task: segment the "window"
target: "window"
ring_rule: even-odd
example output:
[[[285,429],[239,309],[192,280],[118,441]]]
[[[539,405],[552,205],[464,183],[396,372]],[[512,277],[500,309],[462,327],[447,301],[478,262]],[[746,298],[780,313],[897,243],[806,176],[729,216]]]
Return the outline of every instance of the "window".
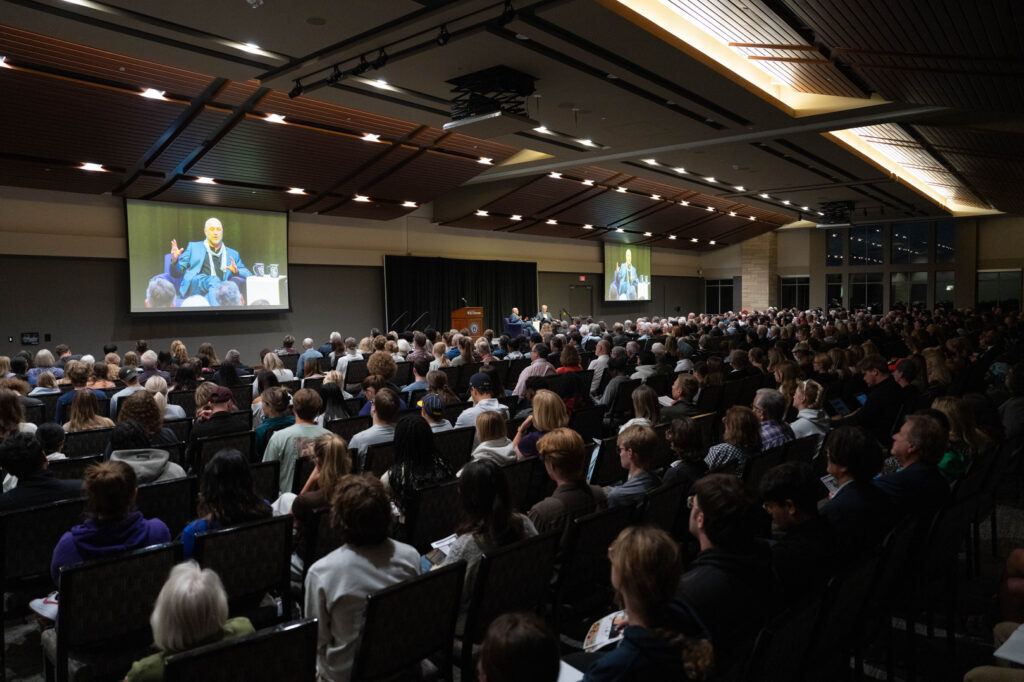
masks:
[[[979,311],[992,309],[999,306],[1003,312],[1020,311],[1020,305],[1022,282],[1022,274],[1020,270],[1013,271],[979,272],[977,276],[977,307]]]
[[[802,311],[809,309],[809,300],[810,278],[807,276],[789,276],[780,278],[779,304],[780,308],[796,308]]]
[[[883,235],[881,226],[854,226],[849,229],[849,251],[850,265],[883,265]]]
[[[827,305],[828,309],[839,308],[843,307],[843,274],[826,274],[826,291]]]
[[[873,313],[878,314],[882,313],[883,299],[883,273],[850,273],[850,299],[849,306],[851,310],[869,310]]]
[[[936,245],[935,262],[944,264],[955,263],[954,225],[952,221],[940,221],[936,227]]]
[[[834,230],[827,232],[826,239],[826,266],[842,266],[844,262],[843,252],[845,239],[843,231]]]
[[[732,310],[733,304],[733,279],[719,279],[717,280],[706,280],[706,301],[705,310],[710,313],[723,313]]]
[[[939,271],[934,274],[934,303],[935,307],[944,307],[951,308],[954,304],[954,271]]]
[[[927,308],[927,272],[897,272],[891,273],[890,310],[899,308],[906,310]]]
[[[931,225],[930,223],[902,224],[892,224],[891,257],[891,264],[923,264],[928,263],[929,256],[928,249],[928,237]]]

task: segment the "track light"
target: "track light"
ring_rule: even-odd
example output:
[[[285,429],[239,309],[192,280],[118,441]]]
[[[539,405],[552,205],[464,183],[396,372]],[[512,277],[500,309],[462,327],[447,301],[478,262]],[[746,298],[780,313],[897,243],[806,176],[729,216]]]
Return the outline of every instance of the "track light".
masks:
[[[360,76],[370,69],[371,67],[370,63],[366,60],[365,53],[360,56],[360,62],[356,66],[351,69],[353,75]]]
[[[388,60],[388,56],[384,48],[380,48],[378,52],[377,58],[373,61],[372,65],[374,69],[379,69],[383,68],[386,64]]]
[[[293,88],[288,94],[289,98],[293,99],[299,97],[303,92],[303,87],[299,79],[297,79]]]
[[[449,33],[445,24],[442,24],[439,29],[439,33],[435,41],[439,46],[443,46],[447,45],[451,38],[451,34]]]
[[[335,85],[343,79],[343,73],[339,70],[338,65],[335,65],[331,74],[327,79],[327,84],[331,86]]]

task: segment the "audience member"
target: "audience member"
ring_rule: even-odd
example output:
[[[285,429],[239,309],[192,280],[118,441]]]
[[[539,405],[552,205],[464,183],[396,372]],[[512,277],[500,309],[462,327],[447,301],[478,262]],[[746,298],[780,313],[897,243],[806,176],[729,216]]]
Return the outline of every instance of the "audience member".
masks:
[[[948,434],[934,417],[923,415],[909,415],[900,430],[892,436],[891,454],[899,461],[900,471],[875,478],[875,483],[888,497],[898,517],[910,514],[923,519],[939,510],[949,497],[949,487],[936,466],[945,451],[948,440]]]
[[[476,420],[476,433],[475,437],[477,444],[472,453],[472,460],[489,460],[500,466],[506,465],[516,461],[517,457],[514,442],[507,437],[507,425],[501,414],[495,411],[486,411],[478,414]]]
[[[418,490],[454,479],[454,474],[449,464],[437,451],[431,430],[423,419],[411,415],[402,418],[396,425],[394,438],[395,448],[395,463],[382,475],[381,480],[398,510],[398,521],[405,524],[405,516]]]
[[[299,494],[284,506],[288,506],[293,516],[296,530],[294,541],[295,551],[292,558],[293,580],[301,580],[303,566],[302,559],[304,546],[307,539],[303,532],[311,520],[315,511],[329,506],[342,479],[352,472],[352,462],[345,440],[336,434],[330,433],[318,437],[312,441],[312,453],[314,468]]]
[[[435,393],[426,393],[418,404],[421,408],[421,415],[434,433],[449,431],[453,429],[452,423],[444,417],[446,405],[444,399],[439,395]]]
[[[863,406],[846,417],[832,417],[838,422],[832,426],[861,426],[867,429],[870,434],[882,448],[888,445],[893,424],[902,404],[902,399],[899,387],[889,374],[888,365],[882,356],[875,355],[866,357],[858,363],[858,369],[862,374],[863,380],[869,389]]]
[[[61,395],[56,404],[56,421],[63,424],[67,419],[69,410],[73,401],[78,393],[83,392],[92,393],[96,399],[93,403],[97,405],[99,401],[107,401],[107,396],[103,391],[96,389],[87,389],[86,385],[89,375],[88,367],[78,361],[72,361],[67,368],[67,375],[73,389]],[[100,427],[87,427],[91,429]]]
[[[274,432],[270,437],[262,458],[263,462],[280,461],[279,484],[279,493],[292,492],[296,461],[303,451],[309,441],[330,432],[315,423],[315,419],[322,406],[322,400],[317,392],[311,389],[299,389],[292,398],[292,407],[294,415],[294,424]]]
[[[490,375],[483,372],[477,372],[471,376],[469,383],[471,400],[473,405],[460,413],[454,426],[456,428],[475,426],[477,416],[481,413],[487,411],[495,411],[501,414],[503,419],[507,420],[509,416],[508,408],[496,399]]]
[[[680,485],[684,496],[691,494],[694,483],[708,472],[708,468],[704,458],[706,454],[703,445],[703,436],[697,422],[688,416],[677,419],[673,419],[665,433],[667,444],[676,457],[665,470],[662,481],[663,486]]]
[[[692,374],[681,373],[676,378],[671,387],[671,401],[668,405],[661,408],[661,419],[666,420],[697,416],[700,412],[693,401],[699,390],[699,382]]]
[[[170,454],[165,450],[153,447],[148,433],[140,422],[130,419],[125,419],[116,425],[112,430],[108,447],[110,461],[118,461],[125,462],[135,470],[137,482],[141,484],[183,478],[186,474],[182,466],[170,461]]]
[[[797,412],[797,418],[789,424],[791,428],[795,439],[811,436],[823,437],[828,434],[831,424],[829,418],[821,408],[821,403],[824,396],[824,390],[820,384],[813,380],[799,382],[794,392],[793,405]]]
[[[149,439],[148,446],[159,447],[163,445],[176,445],[181,441],[171,429],[164,426],[163,410],[159,407],[155,396],[143,390],[131,395],[122,401],[118,421],[134,420],[142,426]]]
[[[168,392],[167,382],[161,377],[152,377],[145,383],[145,389],[155,397],[159,394],[164,400],[164,419],[186,419],[186,413],[181,405],[172,404],[166,400]]]
[[[842,555],[850,557],[862,556],[864,551],[880,544],[892,524],[892,509],[887,496],[872,482],[882,467],[882,453],[861,427],[839,427],[830,433],[824,445],[828,474],[834,478],[837,488],[822,509],[834,537],[833,544]]]
[[[140,362],[142,369],[138,376],[139,383],[143,385],[153,376],[158,376],[162,378],[166,381],[170,381],[171,378],[169,373],[157,368],[158,358],[157,353],[152,350],[146,350],[140,357]]]
[[[539,533],[562,529],[574,519],[604,508],[607,502],[604,490],[598,486],[588,485],[585,479],[585,445],[581,436],[571,428],[559,427],[548,432],[537,443],[537,450],[548,476],[556,485],[554,492],[548,497],[534,504],[527,515]]]
[[[98,414],[99,406],[96,396],[91,389],[82,389],[65,394],[73,396],[71,404],[69,420],[63,424],[64,430],[70,432],[112,427],[115,422]],[[76,371],[73,367],[72,372]]]
[[[642,425],[652,427],[661,422],[661,406],[659,402],[657,393],[651,386],[641,385],[634,389],[631,396],[634,416],[619,427],[620,432],[633,425]]]
[[[609,507],[628,505],[636,506],[643,502],[646,494],[660,485],[660,479],[650,470],[657,447],[658,437],[652,427],[644,425],[633,425],[620,432],[616,438],[621,467],[627,471],[627,479],[625,483],[607,489],[607,503]]]
[[[0,496],[0,511],[10,511],[81,496],[82,481],[78,479],[58,479],[48,469],[49,455],[35,435],[28,433],[18,433],[7,437],[0,441],[0,466],[6,474],[4,482],[4,492]]]
[[[557,682],[560,668],[558,639],[535,613],[515,612],[498,616],[491,624],[482,643],[477,666],[477,677],[480,682]]]
[[[367,429],[361,431],[352,437],[349,443],[349,449],[354,457],[359,457],[359,469],[362,470],[362,457],[369,446],[381,443],[393,442],[395,430],[395,422],[399,410],[400,400],[397,393],[387,388],[383,388],[376,392],[375,397],[371,410],[372,425]]]
[[[513,440],[515,451],[519,458],[523,459],[538,456],[537,443],[546,433],[568,425],[569,417],[565,404],[559,396],[551,390],[543,389],[536,391],[531,402],[532,412],[519,427]]]
[[[314,340],[308,337],[302,340],[302,352],[297,361],[296,376],[306,378],[308,373],[305,370],[305,364],[308,360],[315,359],[323,359],[323,354],[314,347]]]
[[[292,426],[296,423],[296,418],[292,411],[291,396],[285,388],[278,386],[266,389],[261,395],[260,405],[262,406],[263,418],[260,424],[253,429],[254,437],[255,457],[262,461],[269,440],[274,433]]]
[[[522,397],[525,392],[525,383],[530,377],[539,376],[547,376],[555,374],[555,367],[546,359],[549,352],[548,347],[541,343],[536,343],[531,350],[531,363],[520,372],[516,386],[512,393],[517,397]]]
[[[794,433],[789,424],[784,421],[786,409],[786,398],[779,390],[763,388],[757,390],[752,407],[754,413],[760,421],[760,432],[763,451],[782,446],[794,439]]]
[[[731,473],[738,476],[742,475],[748,459],[762,452],[760,422],[751,408],[735,405],[727,409],[723,421],[723,442],[712,446],[709,450],[705,460],[709,470],[718,473]]]

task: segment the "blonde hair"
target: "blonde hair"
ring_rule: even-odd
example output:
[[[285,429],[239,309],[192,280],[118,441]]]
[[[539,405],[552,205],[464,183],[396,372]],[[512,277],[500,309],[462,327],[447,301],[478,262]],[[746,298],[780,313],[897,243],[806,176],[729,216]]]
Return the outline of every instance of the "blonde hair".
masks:
[[[181,341],[176,339],[170,344],[170,352],[174,361],[179,365],[189,363],[189,358],[185,344]]]
[[[68,422],[64,424],[65,431],[80,431],[108,427],[113,425],[112,421],[98,414],[98,399],[91,389],[81,389],[76,391],[71,403],[70,417]]]
[[[227,595],[219,577],[212,569],[201,569],[194,560],[177,565],[172,569],[157,598],[150,620],[155,645],[164,652],[179,652],[187,650],[214,638],[221,630],[229,615]]]
[[[821,405],[821,401],[824,395],[823,387],[817,382],[813,380],[808,380],[798,384],[797,390],[801,390],[804,395],[804,403],[807,409],[819,409]]]
[[[535,394],[532,401],[533,411],[533,423],[536,429],[542,432],[547,432],[559,428],[567,426],[569,419],[565,404],[557,394],[547,389],[540,389]]]
[[[207,404],[216,385],[211,382],[201,382],[194,391],[194,397],[195,407],[197,411],[203,409]]]
[[[501,413],[496,411],[484,411],[477,415],[475,422],[478,440],[481,442],[500,439],[507,439],[507,427],[506,422]]]
[[[0,356],[0,378],[6,378],[11,371],[10,357],[6,356]]]
[[[313,442],[313,451],[314,457],[319,463],[320,473],[318,481],[319,490],[324,493],[324,499],[331,500],[337,488],[343,477],[351,473],[352,462],[347,443],[343,438],[333,433],[318,436]]]
[[[326,373],[323,380],[323,384],[335,384],[344,389],[344,384],[342,374],[336,370],[332,369]]]
[[[276,353],[270,352],[263,357],[263,368],[268,371],[283,370],[284,368],[283,362],[279,356]]]
[[[438,361],[440,367],[445,367],[450,365],[450,362],[445,354],[447,349],[443,342],[436,342],[432,348],[433,354]]]
[[[37,377],[37,386],[45,388],[57,388],[58,386],[56,378],[52,372],[42,372]]]
[[[572,429],[562,427],[553,429],[540,438],[537,444],[537,451],[543,462],[550,463],[552,469],[564,478],[575,480],[583,478],[584,474],[585,445],[579,433]]]
[[[153,375],[146,381],[145,386],[146,390],[151,393],[158,393],[166,396],[168,389],[167,381],[162,377],[158,375]]]
[[[943,396],[934,399],[931,407],[943,413],[950,423],[949,440],[953,442],[962,442],[967,444],[969,449],[969,456],[974,457],[990,445],[990,440],[984,432],[977,428],[973,413],[962,398],[955,396]]]

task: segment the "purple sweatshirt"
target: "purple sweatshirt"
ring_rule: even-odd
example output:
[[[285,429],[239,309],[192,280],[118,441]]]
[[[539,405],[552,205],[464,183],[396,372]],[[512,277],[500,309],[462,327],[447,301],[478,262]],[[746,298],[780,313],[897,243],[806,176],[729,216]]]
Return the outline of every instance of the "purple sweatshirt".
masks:
[[[59,568],[89,560],[111,556],[148,546],[171,541],[169,530],[160,519],[145,519],[140,511],[134,511],[118,521],[98,521],[94,519],[88,519],[83,523],[74,527],[63,535],[55,548],[51,564],[51,574],[54,584],[59,587]]]

